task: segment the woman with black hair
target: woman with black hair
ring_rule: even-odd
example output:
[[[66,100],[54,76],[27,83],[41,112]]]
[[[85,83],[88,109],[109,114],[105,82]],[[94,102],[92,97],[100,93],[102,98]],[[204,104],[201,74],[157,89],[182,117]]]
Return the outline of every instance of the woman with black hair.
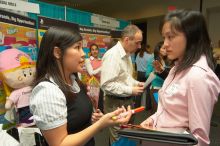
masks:
[[[214,105],[220,92],[220,82],[219,80],[213,71],[214,68],[213,57],[210,39],[208,33],[204,17],[201,13],[196,11],[177,10],[168,13],[165,17],[161,26],[161,33],[164,39],[164,43],[163,46],[165,47],[168,59],[175,61],[175,66],[170,71],[162,87],[159,91],[159,104],[156,113],[140,124],[143,126],[152,126],[161,128],[187,128],[198,140],[198,146],[210,145],[209,135],[211,118]]]
[[[93,113],[92,103],[86,93],[86,89],[79,80],[77,76],[77,72],[81,72],[83,67],[85,54],[82,49],[82,37],[78,31],[73,28],[55,27],[51,27],[44,35],[42,39],[36,65],[36,76],[32,93],[30,100],[30,108],[37,126],[40,129],[49,145],[54,146],[65,146],[69,145],[80,146],[80,145],[91,146],[95,145],[93,137],[100,129],[119,123],[124,123],[128,121],[131,115],[130,110],[127,117],[120,119],[112,120],[112,116],[116,116],[125,110],[123,107],[111,113],[104,115],[101,113]]]
[[[153,65],[156,75],[157,75],[164,80],[165,80],[168,75],[172,65],[172,62],[167,59],[166,52],[165,48],[163,46],[163,42],[159,42],[157,45],[155,50],[154,51],[154,58]],[[159,47],[161,48],[156,48]]]

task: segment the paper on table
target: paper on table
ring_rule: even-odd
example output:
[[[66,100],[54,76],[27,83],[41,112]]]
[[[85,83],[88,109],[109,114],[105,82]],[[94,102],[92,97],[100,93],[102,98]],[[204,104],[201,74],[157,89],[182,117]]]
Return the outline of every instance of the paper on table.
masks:
[[[0,140],[1,138],[0,142],[0,146],[7,146],[5,145],[10,146],[19,146],[19,142],[6,132],[6,130],[2,130],[2,128],[3,124],[0,124],[0,138],[1,136]]]
[[[19,136],[20,142],[22,146],[32,146],[36,145],[35,139],[35,135],[33,134],[38,133],[42,135],[39,129],[37,128],[28,128],[18,127]]]
[[[146,88],[156,77],[157,76],[153,73],[155,72],[151,72],[148,78],[145,82],[144,84],[144,88]]]
[[[3,131],[1,132],[0,133],[0,138],[1,136],[0,145],[3,146],[19,146],[19,142],[12,137],[12,136],[7,133]]]

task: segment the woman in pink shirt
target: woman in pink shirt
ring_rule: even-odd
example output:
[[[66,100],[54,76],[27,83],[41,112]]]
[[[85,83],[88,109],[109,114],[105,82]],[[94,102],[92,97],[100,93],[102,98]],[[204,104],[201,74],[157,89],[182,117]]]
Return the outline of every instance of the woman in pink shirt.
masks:
[[[90,53],[91,53],[89,58],[87,59],[86,60],[85,64],[87,71],[90,76],[95,76],[100,82],[100,78],[101,66],[102,62],[100,58],[99,57],[99,48],[97,44],[92,44],[90,47]]]
[[[99,48],[97,44],[91,44],[90,47],[90,52],[91,54],[89,58],[85,60],[85,66],[87,71],[89,75],[90,76],[95,76],[98,81],[100,82],[101,67],[102,61],[100,57],[99,59]],[[100,109],[103,113],[103,96],[104,94],[102,90],[100,89],[98,105],[98,109]]]
[[[166,49],[168,59],[175,61],[175,65],[171,70],[162,87],[159,91],[159,102],[157,112],[140,124],[144,127],[151,126],[162,128],[187,128],[198,140],[198,146],[205,146],[210,144],[209,136],[210,126],[210,122],[214,105],[217,101],[217,98],[220,92],[220,82],[216,75],[213,73],[214,65],[214,60],[213,60],[211,44],[206,25],[205,20],[201,13],[196,11],[177,10],[168,13],[165,17],[161,26],[161,33],[164,39],[164,46]]]

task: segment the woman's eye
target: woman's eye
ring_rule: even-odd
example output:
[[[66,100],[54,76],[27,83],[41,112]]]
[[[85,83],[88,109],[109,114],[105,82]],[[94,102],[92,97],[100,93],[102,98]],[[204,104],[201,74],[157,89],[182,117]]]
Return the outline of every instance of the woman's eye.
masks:
[[[171,40],[175,37],[173,35],[169,35],[168,38],[170,40]]]

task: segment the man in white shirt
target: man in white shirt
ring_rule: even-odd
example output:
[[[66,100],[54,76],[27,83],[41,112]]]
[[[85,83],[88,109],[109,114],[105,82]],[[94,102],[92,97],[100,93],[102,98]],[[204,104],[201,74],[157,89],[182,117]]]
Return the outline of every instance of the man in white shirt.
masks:
[[[130,105],[133,107],[134,96],[139,95],[143,92],[144,88],[143,87],[143,83],[136,80],[132,78],[133,69],[130,55],[135,52],[141,47],[142,37],[142,32],[137,26],[133,25],[129,25],[122,31],[122,35],[121,39],[118,43],[105,53],[105,55],[103,56],[101,72],[101,88],[105,91],[104,111],[107,113],[123,105],[126,106]],[[110,132],[110,144],[111,144],[118,139],[118,135],[117,135],[116,131],[119,127],[113,127],[109,128]]]

